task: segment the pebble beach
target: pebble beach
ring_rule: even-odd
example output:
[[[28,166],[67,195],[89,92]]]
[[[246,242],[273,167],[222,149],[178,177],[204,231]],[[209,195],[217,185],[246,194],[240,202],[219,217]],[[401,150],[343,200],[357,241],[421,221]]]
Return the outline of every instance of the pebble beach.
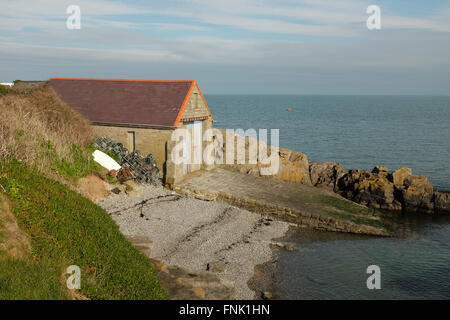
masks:
[[[289,224],[281,221],[215,201],[206,201],[182,196],[163,188],[150,185],[135,185],[133,192],[112,194],[98,204],[108,211],[119,226],[122,233],[127,236],[146,236],[154,242],[150,257],[158,260],[168,265],[175,265],[196,272],[211,272],[224,281],[232,284],[235,290],[235,299],[254,299],[259,297],[264,288],[256,287],[259,293],[250,289],[248,283],[255,273],[255,267],[264,264],[273,259],[277,249],[274,245],[274,239],[283,237],[289,229]],[[254,280],[251,287],[255,289]]]

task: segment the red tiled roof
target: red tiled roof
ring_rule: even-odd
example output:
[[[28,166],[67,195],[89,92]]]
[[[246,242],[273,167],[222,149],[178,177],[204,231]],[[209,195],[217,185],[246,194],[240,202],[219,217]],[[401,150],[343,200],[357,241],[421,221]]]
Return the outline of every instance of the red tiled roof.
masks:
[[[92,122],[145,125],[168,126],[177,126],[187,105],[192,92],[197,84],[196,80],[133,80],[111,79],[87,79],[53,78],[49,82],[49,86],[55,90],[61,99]]]

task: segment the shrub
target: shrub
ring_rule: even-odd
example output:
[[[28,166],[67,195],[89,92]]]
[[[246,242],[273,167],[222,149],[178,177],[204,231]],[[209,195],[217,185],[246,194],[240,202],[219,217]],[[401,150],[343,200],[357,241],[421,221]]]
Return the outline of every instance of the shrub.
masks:
[[[8,88],[4,86],[0,85],[0,96],[4,95],[8,93]]]

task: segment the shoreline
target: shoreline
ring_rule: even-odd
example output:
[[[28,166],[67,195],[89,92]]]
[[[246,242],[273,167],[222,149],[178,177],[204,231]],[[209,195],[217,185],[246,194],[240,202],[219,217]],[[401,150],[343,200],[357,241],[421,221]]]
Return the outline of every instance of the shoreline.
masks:
[[[233,299],[257,299],[262,291],[268,291],[266,282],[258,278],[259,266],[267,264],[276,259],[278,247],[273,246],[289,232],[290,225],[286,222],[216,201],[206,201],[184,196],[160,187],[133,184],[133,191],[112,194],[98,204],[109,212],[125,236],[146,236],[154,243],[149,258],[160,261],[168,267],[180,267],[189,272],[205,276],[218,277],[224,286],[233,285],[235,292]],[[205,298],[208,299],[208,291]]]
[[[276,245],[271,245],[272,255],[271,259],[261,264],[255,266],[254,270],[254,274],[249,280],[247,284],[255,293],[254,300],[277,300],[279,297],[277,292],[276,277],[276,271],[281,249],[282,250],[291,251],[295,251],[295,248],[288,246],[286,248],[282,248]],[[273,239],[274,243],[283,244],[289,243],[292,235],[299,231],[300,227],[289,226],[288,230],[281,237]]]

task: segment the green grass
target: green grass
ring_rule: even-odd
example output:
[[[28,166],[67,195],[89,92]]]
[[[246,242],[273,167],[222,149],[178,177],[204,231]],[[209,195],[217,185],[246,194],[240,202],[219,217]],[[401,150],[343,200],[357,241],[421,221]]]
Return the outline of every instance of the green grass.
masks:
[[[349,201],[336,197],[325,195],[321,195],[316,198],[317,201],[330,207],[330,210],[326,210],[329,215],[334,218],[340,220],[346,220],[358,224],[366,225],[385,229],[390,230],[389,225],[380,220],[381,215],[379,211],[361,206],[355,204]]]
[[[90,147],[82,149],[75,145],[71,146],[69,154],[66,158],[59,158],[54,147],[50,141],[40,140],[39,144],[41,148],[41,155],[55,172],[60,176],[70,179],[76,179],[99,170],[100,166],[93,160],[92,154],[95,149],[96,148]]]
[[[51,263],[42,261],[37,262],[33,261],[26,261],[5,257],[0,255],[0,300],[15,300],[19,299],[24,300],[56,300],[69,299],[68,292],[58,275],[63,271]]]
[[[0,85],[0,98],[3,94],[4,95],[8,93],[8,88],[6,86]]]
[[[108,181],[108,183],[113,184],[118,184],[119,182],[117,178],[118,177],[113,177],[108,174],[107,173],[106,178]]]
[[[26,283],[20,279],[27,277],[23,272],[28,271],[32,274],[36,273],[30,291],[41,285],[39,271],[48,275],[49,279],[60,278],[61,274],[55,274],[55,269],[60,270],[59,266],[79,265],[82,273],[81,293],[92,299],[167,299],[168,297],[158,280],[156,272],[147,258],[133,247],[120,232],[118,227],[106,211],[62,184],[41,175],[25,167],[15,160],[5,163],[0,163],[0,182],[5,188],[13,204],[13,211],[22,230],[30,235],[32,248],[31,257],[33,262],[41,262],[52,261],[53,266],[41,271],[33,265],[21,265],[14,287],[12,282],[4,280],[5,276],[12,267],[0,270],[0,287],[14,296],[14,292],[27,292]],[[60,171],[72,175],[78,175],[69,166]],[[48,293],[41,298],[54,298],[53,293]],[[18,286],[22,289],[10,289]],[[81,171],[90,167],[84,167]],[[38,293],[35,297],[40,298]]]
[[[376,210],[357,205],[349,201],[332,196],[326,195],[320,195],[318,199],[319,202],[324,204],[329,205],[343,211],[345,211],[352,214],[363,215],[368,215],[370,216],[377,215],[377,211]]]

